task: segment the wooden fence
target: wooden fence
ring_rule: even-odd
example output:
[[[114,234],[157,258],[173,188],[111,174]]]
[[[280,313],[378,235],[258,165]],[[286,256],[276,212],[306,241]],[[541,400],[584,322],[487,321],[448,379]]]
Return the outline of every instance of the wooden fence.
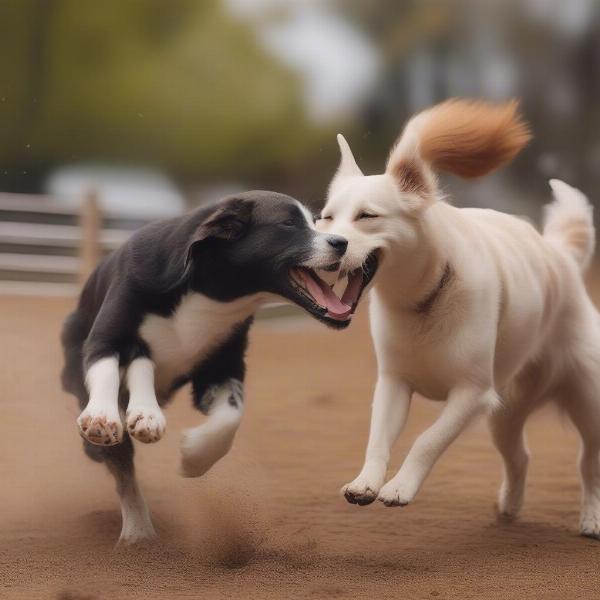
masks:
[[[90,190],[78,208],[51,197],[0,193],[0,293],[56,295],[75,295],[80,286],[104,254],[113,250],[123,244],[136,228],[144,223],[141,219],[126,219],[121,215],[113,215],[101,212],[97,194],[94,190]]]

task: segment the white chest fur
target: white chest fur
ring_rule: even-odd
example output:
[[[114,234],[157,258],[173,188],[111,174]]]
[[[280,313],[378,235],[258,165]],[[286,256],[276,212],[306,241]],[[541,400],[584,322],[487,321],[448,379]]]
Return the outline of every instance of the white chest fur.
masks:
[[[139,332],[141,337],[149,346],[152,354],[152,359],[156,366],[155,375],[155,387],[159,395],[166,395],[174,379],[187,374],[213,350],[226,340],[235,325],[243,321],[254,313],[260,303],[258,296],[251,296],[230,302],[219,302],[197,293],[191,293],[184,296],[173,314],[168,317],[163,317],[156,315],[148,315],[141,324]]]

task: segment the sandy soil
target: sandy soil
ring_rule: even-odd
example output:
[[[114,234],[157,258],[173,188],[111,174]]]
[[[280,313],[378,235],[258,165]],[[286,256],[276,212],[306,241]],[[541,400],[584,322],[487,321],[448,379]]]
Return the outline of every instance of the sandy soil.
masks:
[[[349,506],[338,494],[339,487],[357,474],[367,436],[370,395],[374,379],[374,366],[364,314],[348,332],[333,333],[306,319],[290,325],[257,324],[252,334],[245,420],[232,452],[203,479],[187,480],[177,476],[179,430],[200,420],[184,390],[167,410],[168,436],[153,447],[138,445],[139,476],[162,538],[150,547],[112,550],[121,525],[113,482],[103,468],[84,458],[75,425],[76,401],[59,390],[59,325],[71,304],[65,300],[0,299],[1,363],[0,440],[0,597],[29,599],[236,598],[599,598],[600,543],[577,537],[579,486],[576,470],[577,435],[552,412],[536,415],[527,430],[534,455],[523,517],[514,524],[496,523],[493,507],[500,476],[500,463],[482,422],[466,433],[441,460],[413,505],[403,508]],[[396,450],[392,468],[397,468],[412,439],[433,419],[440,407],[424,400],[415,402],[407,431]]]

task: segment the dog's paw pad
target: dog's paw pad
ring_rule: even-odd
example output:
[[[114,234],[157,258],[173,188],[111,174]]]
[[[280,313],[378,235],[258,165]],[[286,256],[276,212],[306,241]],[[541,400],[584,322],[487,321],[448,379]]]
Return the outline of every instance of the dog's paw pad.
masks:
[[[97,413],[85,410],[80,416],[77,421],[79,427],[80,435],[92,444],[109,446],[117,444],[122,441],[123,429],[119,414],[111,415],[104,413]]]
[[[127,430],[130,436],[143,443],[153,443],[159,441],[165,433],[166,427],[166,420],[161,410],[154,408],[140,408],[127,411],[126,420]]]
[[[372,486],[358,482],[353,482],[343,487],[341,491],[347,502],[361,506],[370,504],[376,500],[378,495],[377,486]]]

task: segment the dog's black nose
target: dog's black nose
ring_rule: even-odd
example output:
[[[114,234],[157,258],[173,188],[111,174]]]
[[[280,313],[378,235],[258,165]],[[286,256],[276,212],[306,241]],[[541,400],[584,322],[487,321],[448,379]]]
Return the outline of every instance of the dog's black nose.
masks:
[[[336,250],[337,250],[341,257],[345,252],[348,245],[348,241],[344,238],[340,236],[329,236],[327,242]]]

